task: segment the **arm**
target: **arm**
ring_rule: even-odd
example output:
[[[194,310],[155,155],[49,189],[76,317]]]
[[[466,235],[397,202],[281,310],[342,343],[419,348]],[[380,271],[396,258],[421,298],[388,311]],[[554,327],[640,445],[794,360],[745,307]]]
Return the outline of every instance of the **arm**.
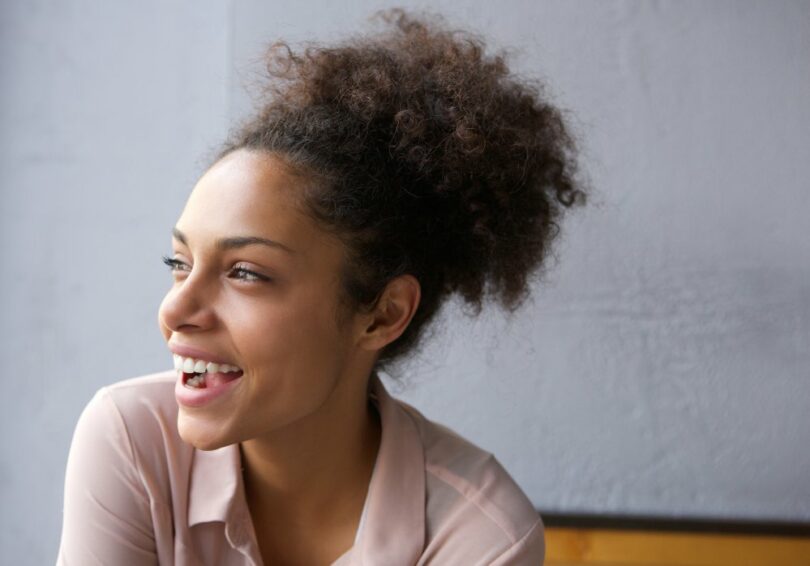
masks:
[[[102,388],[94,397],[81,414],[74,433],[66,469],[62,536],[57,561],[57,566],[83,566],[125,564],[131,566],[154,565],[157,561],[149,498],[136,462],[125,423],[107,392]]]

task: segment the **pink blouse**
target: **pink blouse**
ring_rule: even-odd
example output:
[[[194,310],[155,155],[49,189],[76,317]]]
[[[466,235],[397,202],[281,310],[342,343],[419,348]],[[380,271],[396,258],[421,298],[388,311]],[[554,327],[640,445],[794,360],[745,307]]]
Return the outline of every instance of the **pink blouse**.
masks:
[[[169,371],[120,382],[100,389],[82,413],[75,431],[66,470],[63,528],[57,564],[64,566],[217,565],[262,565],[262,560],[244,493],[238,444],[211,451],[198,450],[182,441],[176,429],[177,407],[174,397],[175,372]],[[381,442],[355,544],[333,564],[341,566],[456,565],[541,565],[544,557],[543,523],[531,503],[494,457],[442,426],[432,422],[410,406],[389,396],[378,376],[373,375],[371,397],[381,415]]]

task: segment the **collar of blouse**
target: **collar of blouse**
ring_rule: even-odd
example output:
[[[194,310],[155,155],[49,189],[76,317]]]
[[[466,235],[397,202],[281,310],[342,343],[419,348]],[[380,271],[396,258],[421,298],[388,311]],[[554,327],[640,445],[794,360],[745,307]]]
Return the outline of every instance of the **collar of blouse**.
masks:
[[[425,471],[424,450],[416,423],[401,404],[391,398],[378,376],[373,374],[370,381],[371,397],[378,407],[381,423],[381,441],[367,497],[364,514],[352,552],[351,564],[414,564],[421,554],[425,541]],[[233,445],[210,451],[194,450],[188,501],[189,528],[201,523],[224,522],[227,539],[235,547],[246,553],[254,537],[249,511],[245,498],[238,445]],[[211,477],[220,478],[217,482],[210,482]]]

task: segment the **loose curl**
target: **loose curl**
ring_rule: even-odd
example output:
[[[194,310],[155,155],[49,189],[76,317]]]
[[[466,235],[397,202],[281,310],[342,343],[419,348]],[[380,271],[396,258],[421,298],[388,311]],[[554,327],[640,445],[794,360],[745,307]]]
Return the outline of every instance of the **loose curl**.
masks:
[[[575,143],[559,111],[541,96],[541,87],[511,77],[503,55],[485,56],[483,40],[469,34],[445,29],[436,19],[414,17],[398,9],[381,13],[389,28],[378,36],[356,38],[334,46],[310,46],[298,54],[285,43],[272,44],[267,55],[267,100],[256,116],[245,123],[226,144],[218,158],[242,147],[277,154],[299,173],[313,180],[303,199],[311,216],[342,239],[350,253],[343,275],[344,302],[349,312],[372,308],[390,280],[407,272],[417,278],[421,287],[421,303],[405,332],[380,353],[378,367],[414,349],[424,328],[447,297],[456,292],[477,312],[488,295],[512,311],[527,297],[529,276],[540,268],[559,229],[558,221],[563,209],[585,201],[585,192],[576,178]]]

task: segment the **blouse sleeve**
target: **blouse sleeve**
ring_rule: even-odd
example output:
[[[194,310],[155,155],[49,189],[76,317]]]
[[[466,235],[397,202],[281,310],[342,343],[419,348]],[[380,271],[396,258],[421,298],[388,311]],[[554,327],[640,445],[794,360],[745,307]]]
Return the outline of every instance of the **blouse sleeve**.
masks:
[[[73,437],[68,458],[65,481],[63,524],[57,566],[126,565],[137,566],[157,564],[156,547],[149,502],[124,421],[109,394],[102,387],[80,415]]]
[[[539,519],[525,536],[516,542],[492,563],[492,566],[539,566],[543,564],[545,555],[545,549],[544,530],[542,521]]]

